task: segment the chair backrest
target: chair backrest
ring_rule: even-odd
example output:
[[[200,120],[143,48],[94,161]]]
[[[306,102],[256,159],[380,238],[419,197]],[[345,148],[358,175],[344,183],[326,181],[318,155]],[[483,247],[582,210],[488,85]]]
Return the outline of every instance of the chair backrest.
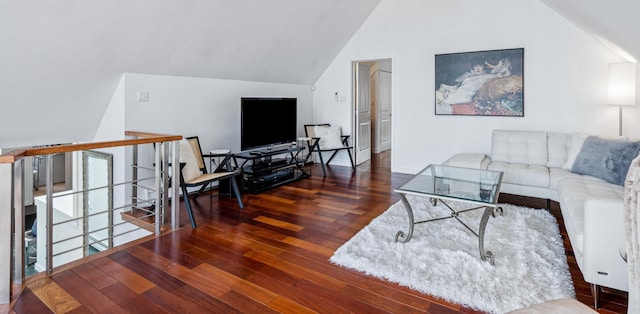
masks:
[[[308,125],[304,125],[305,129],[305,133],[306,137],[312,137],[310,138],[316,137],[315,132],[315,127],[318,126],[323,126],[330,127],[330,124],[306,124]]]
[[[206,173],[206,167],[204,170],[199,166],[204,164],[202,156],[197,139],[193,140],[193,138],[187,138],[180,141],[180,162],[185,164],[181,172],[185,182],[191,181],[191,180],[200,176],[204,173]]]
[[[199,138],[196,136],[192,136],[194,137],[187,137],[186,140],[189,144],[193,152],[197,162],[197,166],[203,173],[207,173],[207,171],[204,159],[202,153],[201,147],[199,142]]]
[[[323,150],[332,150],[343,149],[348,148],[346,142],[346,137],[342,135],[341,128],[338,126],[332,126],[329,124],[318,124],[314,125],[308,125],[304,128],[312,132],[314,138],[319,138],[318,143],[318,149]],[[311,141],[311,145],[315,145],[315,141]]]

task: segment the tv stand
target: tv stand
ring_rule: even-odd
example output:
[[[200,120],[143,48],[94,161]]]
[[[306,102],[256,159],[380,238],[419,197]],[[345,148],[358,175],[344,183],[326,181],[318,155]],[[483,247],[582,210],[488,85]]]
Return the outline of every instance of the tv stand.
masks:
[[[293,147],[289,148],[276,150],[267,148],[241,152],[234,154],[235,158],[243,160],[240,166],[242,173],[243,183],[242,185],[246,191],[255,194],[281,185],[300,180],[309,176],[304,167],[310,154],[303,155],[304,147]]]

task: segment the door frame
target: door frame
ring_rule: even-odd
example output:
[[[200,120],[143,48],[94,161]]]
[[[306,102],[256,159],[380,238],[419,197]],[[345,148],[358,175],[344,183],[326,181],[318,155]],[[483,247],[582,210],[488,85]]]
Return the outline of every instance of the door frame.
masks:
[[[351,94],[352,98],[351,115],[353,149],[354,157],[354,162],[358,160],[357,153],[357,143],[359,135],[358,132],[357,118],[358,110],[358,104],[359,100],[356,92],[358,87],[357,74],[358,69],[357,64],[362,63],[385,61],[389,60],[391,63],[391,117],[391,150],[390,154],[391,162],[391,171],[393,172],[395,168],[395,153],[394,155],[396,141],[395,136],[396,123],[395,118],[395,69],[395,59],[392,57],[381,57],[381,58],[358,60],[351,61]]]

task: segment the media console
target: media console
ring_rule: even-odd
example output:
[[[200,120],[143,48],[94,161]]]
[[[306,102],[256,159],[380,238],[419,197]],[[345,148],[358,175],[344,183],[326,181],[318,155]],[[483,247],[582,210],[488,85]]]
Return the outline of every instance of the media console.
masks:
[[[304,154],[305,147],[295,147],[281,149],[267,149],[267,148],[241,152],[234,154],[235,158],[242,160],[240,167],[242,170],[243,186],[245,190],[251,193],[258,193],[282,185],[308,177],[310,174],[305,171],[304,167],[310,154]]]

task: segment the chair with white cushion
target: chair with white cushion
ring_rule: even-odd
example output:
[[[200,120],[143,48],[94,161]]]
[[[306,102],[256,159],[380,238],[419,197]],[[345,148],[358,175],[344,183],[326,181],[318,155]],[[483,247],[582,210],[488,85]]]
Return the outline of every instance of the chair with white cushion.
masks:
[[[196,229],[196,224],[188,194],[187,187],[201,187],[193,197],[194,200],[202,193],[209,184],[218,181],[228,179],[232,187],[232,193],[237,199],[240,208],[244,208],[241,193],[236,181],[235,177],[241,175],[240,171],[233,169],[230,162],[232,154],[226,154],[223,160],[219,162],[218,167],[209,174],[206,168],[204,157],[218,157],[221,155],[203,155],[201,149],[198,137],[188,137],[180,142],[180,164],[181,168],[180,175],[180,185],[191,223],[192,227]]]
[[[340,126],[332,126],[329,124],[310,124],[305,126],[305,130],[306,136],[310,139],[308,143],[310,153],[317,152],[319,157],[323,172],[323,176],[326,177],[325,165],[330,163],[337,153],[342,150],[346,151],[349,157],[352,168],[355,172],[355,165],[351,153],[352,146],[348,144],[349,135],[342,135]],[[325,164],[323,158],[323,153],[327,152],[331,152],[331,155]]]

